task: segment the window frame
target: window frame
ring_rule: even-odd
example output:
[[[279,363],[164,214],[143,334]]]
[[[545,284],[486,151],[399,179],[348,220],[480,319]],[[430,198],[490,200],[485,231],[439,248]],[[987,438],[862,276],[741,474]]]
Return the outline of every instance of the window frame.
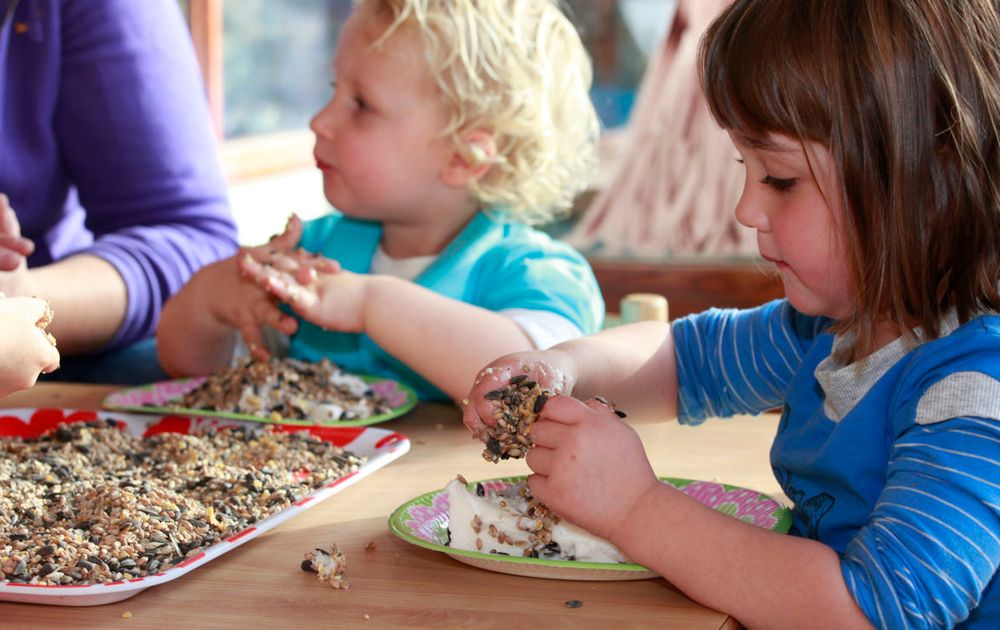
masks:
[[[216,138],[219,144],[222,163],[228,181],[234,182],[306,167],[312,164],[313,134],[307,130],[283,131],[229,140],[224,138],[224,37],[223,0],[188,0],[188,19],[193,44],[204,82],[212,122]]]

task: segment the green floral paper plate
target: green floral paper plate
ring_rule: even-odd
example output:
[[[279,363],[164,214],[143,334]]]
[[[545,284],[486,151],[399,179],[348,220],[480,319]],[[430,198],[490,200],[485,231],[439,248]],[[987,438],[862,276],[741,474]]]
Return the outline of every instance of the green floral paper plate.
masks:
[[[461,562],[484,569],[521,576],[557,579],[602,581],[647,579],[657,577],[656,573],[641,565],[630,563],[602,563],[505,556],[452,548],[448,546],[449,498],[444,488],[413,498],[397,508],[389,518],[389,527],[393,533],[409,543],[446,554]],[[740,520],[781,533],[787,532],[791,524],[791,512],[777,500],[756,491],[716,482],[660,477],[662,481],[704,504]],[[499,490],[526,479],[522,476],[481,481],[487,491]],[[468,484],[471,491],[477,482]]]
[[[344,427],[373,425],[401,416],[414,408],[418,401],[417,393],[408,386],[395,380],[367,375],[356,375],[370,385],[373,392],[386,401],[391,407],[390,411],[361,418],[318,422],[313,420],[294,418],[278,418],[249,414],[181,407],[178,403],[184,396],[207,380],[205,376],[164,381],[119,390],[107,396],[101,403],[105,409],[165,415],[169,414],[259,422],[309,426],[316,425]]]

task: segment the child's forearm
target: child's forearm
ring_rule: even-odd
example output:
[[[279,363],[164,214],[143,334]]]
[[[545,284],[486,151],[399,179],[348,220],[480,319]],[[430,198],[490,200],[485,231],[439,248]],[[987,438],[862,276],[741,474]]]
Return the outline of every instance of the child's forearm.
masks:
[[[645,322],[606,330],[597,334],[557,345],[551,351],[556,360],[568,362],[566,369],[576,376],[573,396],[582,399],[600,395],[628,412],[630,419],[670,419],[676,417],[677,401],[677,382],[673,343],[669,326],[658,322]]]
[[[205,301],[198,299],[196,288],[188,284],[165,304],[157,330],[157,340],[158,358],[163,368],[170,376],[177,377],[205,374],[229,366],[236,340],[236,331],[213,316],[205,306]]]
[[[531,341],[515,322],[500,314],[446,297],[415,284],[386,276],[370,276],[365,302],[364,317],[364,332],[382,348],[409,366],[457,402],[467,395],[478,371],[489,362],[502,355],[532,349]]]
[[[838,555],[830,548],[816,541],[772,532],[740,521],[710,508],[665,485],[657,484],[639,501],[611,540],[632,559],[657,571],[686,594],[702,604],[733,615],[747,627],[870,628],[870,624],[851,596],[843,580]]]

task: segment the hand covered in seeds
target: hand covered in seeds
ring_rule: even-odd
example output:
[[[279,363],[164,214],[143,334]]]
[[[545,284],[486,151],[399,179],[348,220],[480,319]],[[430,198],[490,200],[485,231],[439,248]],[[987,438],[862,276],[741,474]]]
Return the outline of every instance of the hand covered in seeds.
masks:
[[[286,303],[303,318],[322,328],[346,332],[362,332],[364,328],[364,312],[367,282],[367,276],[346,271],[341,268],[338,262],[319,255],[299,249],[292,252],[285,251],[269,252],[249,252],[240,258],[240,271],[244,276],[278,300]],[[293,217],[298,226],[301,234],[301,223]]]
[[[572,371],[560,363],[561,356],[551,351],[512,353],[498,359],[480,371],[464,404],[463,421],[475,437],[487,443],[486,459],[494,462],[495,458],[521,457],[530,445],[530,427],[548,398],[559,393],[569,393],[573,385]]]
[[[565,519],[601,537],[614,541],[613,534],[648,490],[658,483],[638,435],[629,425],[621,420],[623,415],[599,397],[585,402],[566,396],[555,396],[546,403],[532,431],[535,447],[527,454],[526,463],[535,473],[528,478],[528,484],[533,496]]]
[[[7,298],[0,294],[0,396],[30,387],[36,382],[39,374],[52,372],[59,367],[60,355],[55,346],[55,338],[45,330],[54,315],[47,302],[37,298],[19,297]]]

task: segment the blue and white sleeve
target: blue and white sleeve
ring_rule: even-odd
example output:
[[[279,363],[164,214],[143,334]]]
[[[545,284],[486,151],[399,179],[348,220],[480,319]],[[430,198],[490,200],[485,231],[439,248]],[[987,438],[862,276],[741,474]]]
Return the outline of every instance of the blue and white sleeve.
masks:
[[[679,387],[679,423],[696,424],[709,417],[725,417],[742,413],[759,413],[779,406],[784,402],[786,389],[813,339],[821,328],[822,320],[806,317],[796,312],[786,300],[777,300],[751,310],[713,309],[678,320],[672,325]]]
[[[985,589],[998,571],[1000,552],[1000,421],[978,417],[962,417],[916,425],[898,438],[891,447],[887,481],[868,523],[849,544],[841,560],[845,582],[861,608],[876,627],[951,628],[971,615],[993,614],[978,608]]]

